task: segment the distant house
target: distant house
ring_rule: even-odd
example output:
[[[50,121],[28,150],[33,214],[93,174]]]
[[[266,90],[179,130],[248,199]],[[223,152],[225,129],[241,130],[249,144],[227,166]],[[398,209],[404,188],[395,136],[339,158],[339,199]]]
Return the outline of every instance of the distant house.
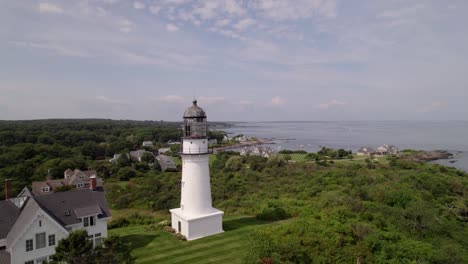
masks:
[[[268,158],[272,155],[276,153],[275,152],[272,148],[263,146],[256,146],[254,147],[245,147],[241,150],[240,154],[243,156],[249,156],[247,155],[266,157],[264,158]]]
[[[380,156],[393,155],[399,155],[400,153],[399,148],[393,145],[384,144],[376,149],[374,153],[374,155]]]
[[[139,150],[135,151],[131,151],[129,154],[131,159],[135,161],[141,162],[143,160],[141,160],[143,156],[145,153],[149,153],[152,154],[152,153],[145,150]]]
[[[385,144],[375,149],[367,147],[363,147],[359,149],[356,153],[356,154],[361,156],[364,155],[387,156],[385,155],[397,155],[401,154],[397,146]]]
[[[159,155],[164,154],[172,151],[171,150],[170,148],[160,148],[159,150],[158,148],[158,153]]]
[[[66,238],[71,231],[80,230],[87,231],[89,239],[96,246],[101,244],[103,238],[107,238],[107,224],[111,216],[109,208],[103,191],[91,188],[54,193],[49,195],[36,196],[25,188],[16,199],[6,196],[6,200],[0,201],[0,264],[34,264],[49,260],[55,252],[55,248],[60,240]]]
[[[158,155],[156,158],[156,159],[160,165],[161,169],[163,172],[168,170],[176,170],[177,168],[177,166],[173,160],[172,157],[164,155]]]
[[[176,145],[181,144],[181,142],[170,140],[167,142],[169,145]]]
[[[44,181],[36,181],[32,183],[32,192],[35,196],[46,195],[54,193],[56,189],[64,187],[69,186],[75,189],[83,189],[91,187],[91,181],[96,181],[97,187],[102,189],[103,183],[103,179],[97,177],[97,174],[95,170],[91,170],[83,171],[76,169],[75,170],[67,169],[64,173],[64,179],[48,179]]]
[[[237,136],[239,137],[235,137],[234,139],[239,142],[241,143],[249,141],[248,140],[248,138],[244,136]]]
[[[153,147],[153,142],[151,141],[144,141],[142,144],[143,147]]]
[[[369,155],[373,154],[376,151],[372,148],[368,147],[362,147],[355,153],[360,156]]]
[[[117,163],[119,158],[120,158],[121,154],[114,154],[112,159],[109,160],[109,162],[113,163]]]

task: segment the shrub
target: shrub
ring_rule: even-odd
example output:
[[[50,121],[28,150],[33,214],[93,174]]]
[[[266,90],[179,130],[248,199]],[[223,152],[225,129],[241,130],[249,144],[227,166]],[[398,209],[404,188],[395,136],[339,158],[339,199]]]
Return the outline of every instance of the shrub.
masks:
[[[260,213],[256,215],[256,218],[260,220],[273,221],[275,221],[287,219],[291,217],[289,213],[286,212],[283,208],[279,207],[267,207]]]
[[[170,233],[175,233],[176,231],[176,230],[169,226],[164,226],[163,229],[163,231]]]
[[[187,240],[185,236],[180,233],[175,233],[174,236],[177,240],[185,241]]]
[[[130,225],[130,222],[125,218],[117,218],[109,223],[108,228],[111,229],[116,228],[125,227]]]
[[[157,224],[158,226],[158,227],[162,228],[166,226],[171,226],[171,221],[169,220],[164,220],[162,221]]]

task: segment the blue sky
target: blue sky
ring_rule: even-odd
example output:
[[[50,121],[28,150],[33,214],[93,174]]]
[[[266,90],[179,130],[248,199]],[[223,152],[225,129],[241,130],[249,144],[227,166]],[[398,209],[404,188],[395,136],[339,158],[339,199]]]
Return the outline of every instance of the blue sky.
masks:
[[[211,120],[251,121],[294,120],[468,120],[466,101],[468,97],[468,0],[438,1],[363,0],[359,1],[329,0],[82,0],[69,1],[48,0],[0,0],[0,119],[73,118],[100,118],[154,120],[178,120],[195,95]]]

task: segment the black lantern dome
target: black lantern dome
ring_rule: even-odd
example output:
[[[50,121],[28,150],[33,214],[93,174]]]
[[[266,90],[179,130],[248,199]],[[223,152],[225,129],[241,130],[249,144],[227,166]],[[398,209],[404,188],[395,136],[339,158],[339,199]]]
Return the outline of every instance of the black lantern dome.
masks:
[[[207,138],[207,134],[208,130],[207,125],[207,119],[205,111],[197,105],[197,100],[193,100],[193,105],[185,110],[183,118],[184,118],[184,138]]]

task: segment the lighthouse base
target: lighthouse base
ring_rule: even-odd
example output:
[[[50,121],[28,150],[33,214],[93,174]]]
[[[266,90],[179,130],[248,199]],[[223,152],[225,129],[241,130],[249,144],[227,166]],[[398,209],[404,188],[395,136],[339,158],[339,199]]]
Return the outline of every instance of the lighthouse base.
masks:
[[[212,212],[202,215],[191,216],[186,214],[180,208],[170,209],[171,215],[172,228],[183,235],[189,240],[193,240],[216,234],[224,232],[222,226],[222,219],[224,212],[223,212],[214,208],[213,207]]]

